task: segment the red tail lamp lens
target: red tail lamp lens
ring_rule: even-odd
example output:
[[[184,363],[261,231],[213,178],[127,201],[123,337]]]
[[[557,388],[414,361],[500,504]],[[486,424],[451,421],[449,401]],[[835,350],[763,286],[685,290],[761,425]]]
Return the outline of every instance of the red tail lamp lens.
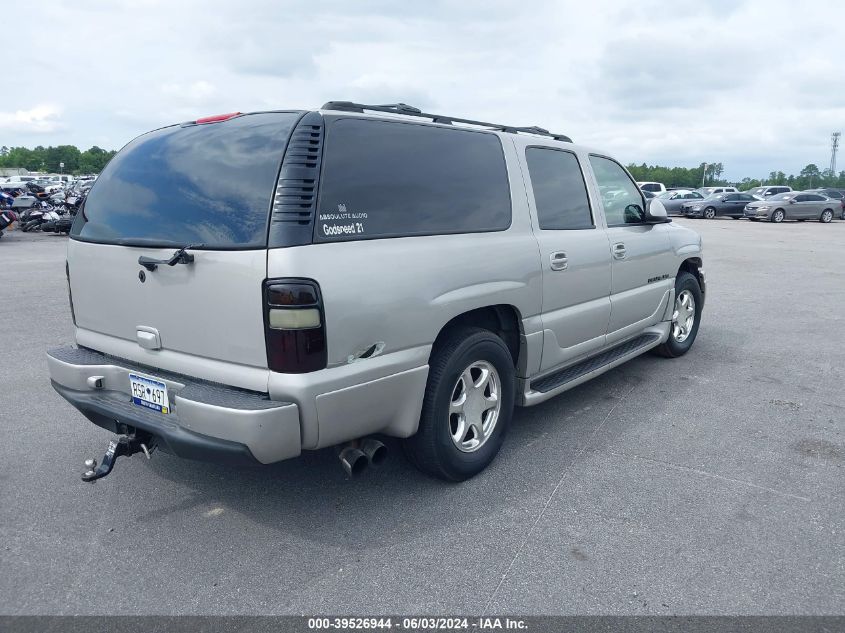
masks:
[[[264,317],[268,367],[273,371],[285,373],[305,373],[325,368],[327,363],[327,352],[323,306],[319,286],[312,280],[269,280],[264,283]]]

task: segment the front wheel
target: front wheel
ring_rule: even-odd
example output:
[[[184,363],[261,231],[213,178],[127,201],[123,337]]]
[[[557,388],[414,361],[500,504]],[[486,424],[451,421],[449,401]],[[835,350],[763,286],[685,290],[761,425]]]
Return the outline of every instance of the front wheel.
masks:
[[[665,357],[675,358],[683,355],[690,349],[697,335],[703,304],[703,298],[697,277],[687,272],[680,272],[676,278],[675,289],[675,304],[672,317],[669,336],[666,342],[655,348],[656,353]]]
[[[831,222],[833,218],[833,214],[832,210],[827,209],[829,210],[824,210],[820,217],[820,222],[823,223],[829,223]]]
[[[403,448],[410,461],[422,471],[439,478],[451,481],[462,481],[472,477],[488,466],[499,452],[508,428],[514,407],[515,375],[512,357],[505,343],[492,332],[478,328],[465,328],[454,332],[438,344],[432,355],[418,432],[404,441]]]
[[[782,209],[778,209],[771,215],[771,222],[776,223],[782,223],[785,218],[785,214]]]
[[[714,219],[716,215],[716,209],[712,207],[709,207],[704,210],[703,217],[706,219]]]

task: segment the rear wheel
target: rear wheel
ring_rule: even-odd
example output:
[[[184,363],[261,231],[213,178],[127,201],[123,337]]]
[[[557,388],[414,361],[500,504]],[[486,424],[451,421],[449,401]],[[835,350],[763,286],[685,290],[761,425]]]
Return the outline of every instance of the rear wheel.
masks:
[[[432,355],[418,432],[404,441],[403,448],[410,461],[421,470],[436,477],[451,481],[461,481],[476,475],[489,465],[500,450],[512,416],[515,388],[515,375],[512,357],[505,343],[495,334],[479,328],[465,328],[456,331],[438,344]]]
[[[819,221],[823,223],[830,223],[833,218],[833,213],[831,209],[827,209],[822,212]]]
[[[656,353],[663,356],[672,358],[681,356],[689,350],[697,335],[703,303],[703,299],[698,279],[693,275],[687,272],[680,272],[676,278],[675,289],[675,302],[669,336],[666,342],[654,349]]]
[[[704,219],[714,219],[716,215],[716,209],[712,207],[709,207],[704,210],[703,215]]]
[[[778,209],[774,211],[771,217],[771,222],[775,223],[779,223],[783,222],[785,218],[785,214],[782,209]]]

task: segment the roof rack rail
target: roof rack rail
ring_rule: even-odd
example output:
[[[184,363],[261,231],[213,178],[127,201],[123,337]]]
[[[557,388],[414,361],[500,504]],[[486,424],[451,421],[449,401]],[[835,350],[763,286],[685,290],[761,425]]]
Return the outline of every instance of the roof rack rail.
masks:
[[[567,135],[552,133],[545,129],[538,126],[510,126],[449,116],[426,113],[415,107],[403,103],[376,105],[370,105],[344,101],[330,101],[323,104],[322,109],[363,113],[365,111],[383,112],[431,119],[433,123],[450,124],[459,123],[482,127],[497,131],[516,134],[523,133],[549,137],[557,140],[571,143],[572,139]]]

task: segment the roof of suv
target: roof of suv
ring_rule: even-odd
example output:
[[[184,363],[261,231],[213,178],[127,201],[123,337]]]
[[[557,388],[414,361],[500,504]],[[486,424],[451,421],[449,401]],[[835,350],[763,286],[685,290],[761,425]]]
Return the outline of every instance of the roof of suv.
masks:
[[[457,124],[472,129],[483,129],[514,134],[526,134],[547,137],[554,140],[572,143],[572,139],[568,135],[553,133],[538,126],[514,126],[480,121],[444,115],[426,113],[415,107],[403,103],[379,105],[372,105],[362,104],[345,101],[331,101],[324,104],[320,110],[325,111],[362,113],[369,112],[392,115],[416,117],[430,120],[429,123],[440,124],[450,126]]]

